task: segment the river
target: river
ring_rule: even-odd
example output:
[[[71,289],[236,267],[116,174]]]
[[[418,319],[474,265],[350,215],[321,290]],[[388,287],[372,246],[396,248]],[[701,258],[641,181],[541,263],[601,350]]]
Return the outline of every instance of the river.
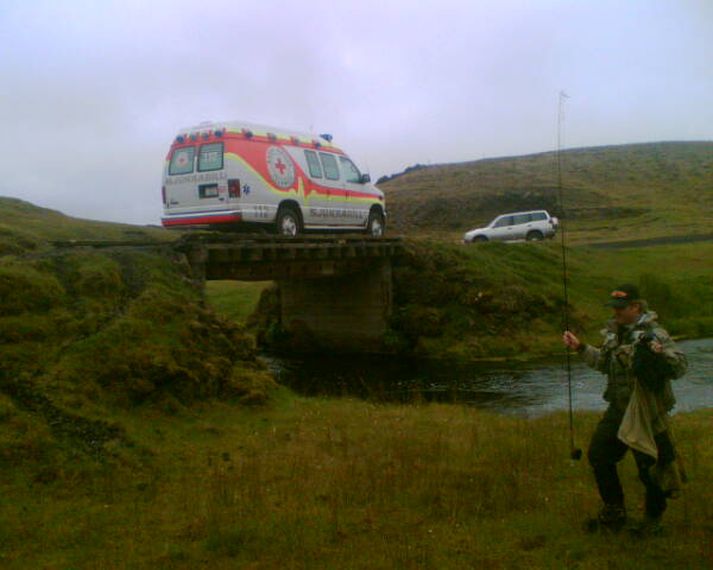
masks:
[[[385,356],[321,356],[284,359],[271,357],[267,360],[280,382],[300,394],[310,396],[351,396],[381,402],[404,402],[433,401],[459,403],[503,413],[534,417],[548,412],[567,409],[567,374],[564,362],[557,364],[537,365],[506,362],[494,363],[458,363],[441,360],[417,360]],[[678,342],[689,360],[689,372],[672,384],[678,402],[673,413],[713,407],[713,338]],[[606,377],[582,364],[577,356],[572,356],[572,383],[574,410],[603,410],[607,405],[602,399]]]

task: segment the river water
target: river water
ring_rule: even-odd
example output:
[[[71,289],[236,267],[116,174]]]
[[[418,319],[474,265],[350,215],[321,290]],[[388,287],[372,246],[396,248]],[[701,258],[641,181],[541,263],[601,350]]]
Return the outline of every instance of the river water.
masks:
[[[531,417],[558,410],[566,410],[568,405],[567,375],[565,362],[545,365],[527,365],[507,362],[495,363],[458,363],[441,360],[417,360],[383,356],[321,356],[285,359],[271,357],[267,361],[281,382],[300,394],[310,396],[350,396],[382,402],[407,402],[430,401],[449,402],[470,405],[497,412]],[[672,384],[678,403],[673,413],[713,407],[713,338],[678,342],[689,360],[689,372]],[[603,375],[585,366],[576,355],[572,355],[572,382],[573,404],[575,410],[603,410],[607,405],[602,399],[606,381]]]

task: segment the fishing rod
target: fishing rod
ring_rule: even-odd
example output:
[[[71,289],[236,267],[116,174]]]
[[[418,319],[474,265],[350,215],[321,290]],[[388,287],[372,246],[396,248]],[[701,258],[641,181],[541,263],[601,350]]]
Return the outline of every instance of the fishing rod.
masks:
[[[557,138],[557,180],[560,217],[559,221],[561,242],[562,276],[562,281],[564,300],[563,318],[565,332],[570,330],[569,324],[568,275],[567,271],[565,225],[562,221],[566,218],[565,213],[563,194],[562,175],[561,142],[561,137],[565,100],[570,97],[563,91],[559,91]],[[569,346],[566,346],[566,362],[568,397],[570,448],[570,458],[578,461],[582,455],[582,449],[575,447],[574,436],[572,379],[571,355]]]

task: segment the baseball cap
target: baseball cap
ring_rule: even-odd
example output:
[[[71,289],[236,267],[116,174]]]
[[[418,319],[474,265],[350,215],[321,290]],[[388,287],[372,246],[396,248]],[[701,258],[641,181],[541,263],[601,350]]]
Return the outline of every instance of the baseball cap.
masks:
[[[616,308],[622,308],[627,306],[631,303],[640,299],[638,288],[634,285],[630,284],[623,284],[613,290],[610,294],[609,301],[605,303],[605,306]]]

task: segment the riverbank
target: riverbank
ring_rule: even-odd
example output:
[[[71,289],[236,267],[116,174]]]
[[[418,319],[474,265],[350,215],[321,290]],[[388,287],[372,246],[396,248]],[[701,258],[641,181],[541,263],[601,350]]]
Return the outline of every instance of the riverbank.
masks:
[[[130,438],[146,449],[140,462],[89,463],[80,457],[50,482],[31,477],[28,464],[3,473],[0,509],[0,558],[3,568],[239,568],[489,568],[702,568],[713,563],[713,499],[708,482],[713,478],[713,409],[678,415],[673,422],[691,480],[682,498],[672,502],[666,517],[667,533],[642,544],[625,535],[613,537],[587,535],[580,530],[583,519],[598,509],[598,499],[588,465],[569,459],[567,416],[561,412],[532,420],[496,415],[466,407],[440,404],[382,405],[352,400],[304,399],[279,389],[267,406],[248,410],[215,402],[201,404],[172,416],[139,410],[120,418]],[[632,516],[640,516],[642,493],[631,458],[623,462],[623,479]],[[575,415],[577,445],[585,446],[599,415],[583,412]]]

